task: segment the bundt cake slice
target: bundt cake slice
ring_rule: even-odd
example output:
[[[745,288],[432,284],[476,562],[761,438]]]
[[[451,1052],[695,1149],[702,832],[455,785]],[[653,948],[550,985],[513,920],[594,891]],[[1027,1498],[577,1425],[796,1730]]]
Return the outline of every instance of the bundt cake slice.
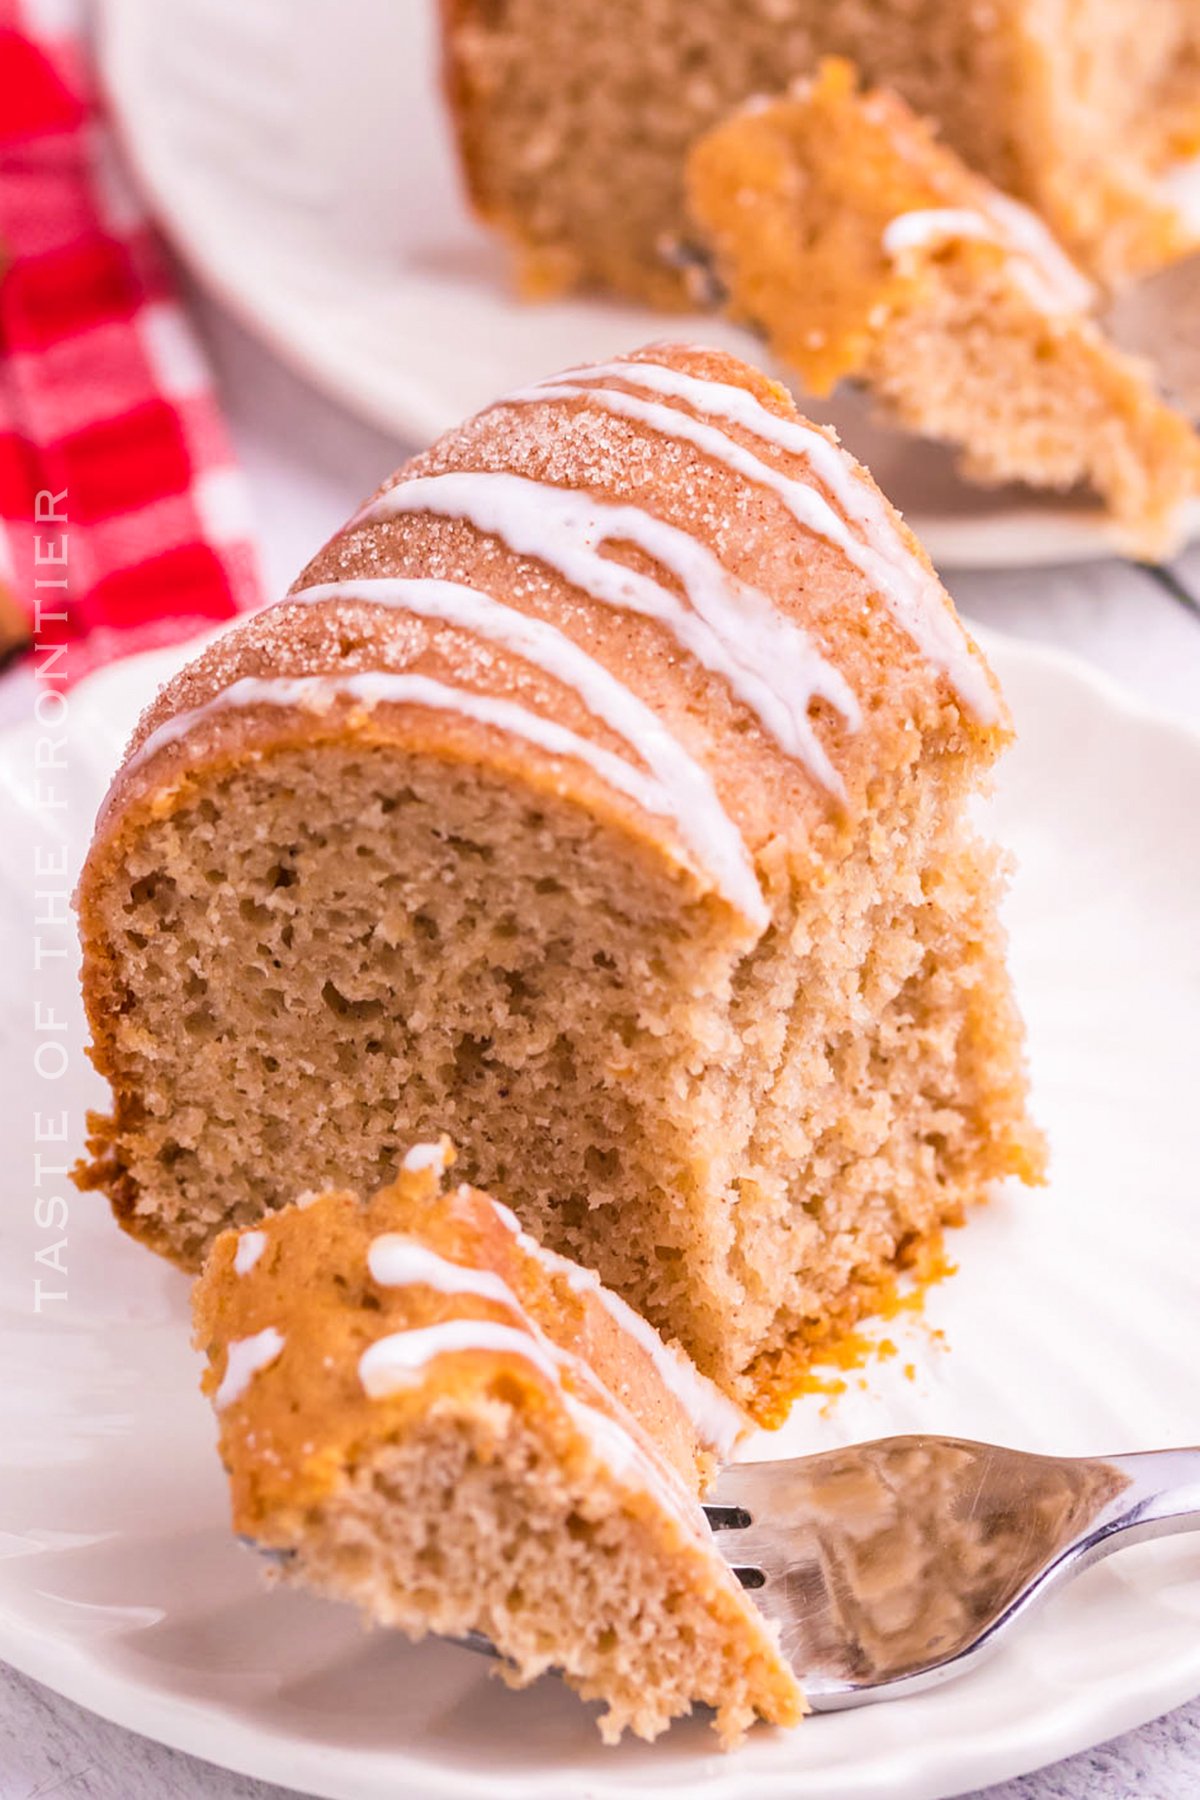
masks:
[[[676,309],[690,301],[676,253],[688,230],[683,169],[693,142],[754,96],[774,97],[829,55],[853,60],[871,83],[894,88],[920,114],[935,120],[945,142],[984,177],[1036,208],[1091,272],[1113,282],[1160,267],[1198,247],[1196,229],[1161,181],[1163,168],[1200,147],[1200,6],[1189,0],[761,0],[503,0],[441,0],[447,90],[466,181],[475,208],[513,245],[522,286],[534,296],[576,287],[604,287]]]
[[[825,394],[843,377],[862,382],[891,420],[959,448],[965,475],[984,482],[1019,481],[1053,491],[1086,484],[1099,496],[1127,548],[1151,558],[1178,548],[1189,505],[1200,491],[1200,442],[1187,419],[1161,397],[1151,368],[1116,349],[1092,316],[1097,296],[1036,215],[971,172],[893,92],[860,92],[850,64],[830,60],[814,79],[737,114],[696,143],[687,166],[691,209],[735,314],[758,325],[812,393]]]
[[[466,1185],[439,1193],[449,1145],[412,1146],[395,1183],[364,1203],[348,1193],[328,1193],[277,1213],[255,1229],[219,1236],[195,1290],[196,1341],[210,1359],[204,1383],[217,1411],[236,1530],[270,1555],[284,1578],[360,1605],[372,1620],[412,1635],[483,1633],[507,1659],[510,1678],[523,1685],[554,1667],[585,1697],[607,1703],[599,1730],[612,1743],[625,1728],[650,1739],[698,1702],[711,1706],[724,1745],[734,1744],[756,1717],[793,1724],[804,1710],[798,1684],[780,1652],[775,1628],[757,1611],[714,1546],[696,1496],[743,1429],[744,1418],[686,1361],[581,1266],[542,1250],[507,1209]]]
[[[403,467],[317,557],[285,602],[238,625],[169,684],[143,718],[103,809],[78,894],[95,1065],[114,1087],[111,1116],[94,1118],[88,1183],[105,1189],[126,1229],[191,1268],[223,1227],[250,1225],[308,1188],[369,1192],[390,1178],[404,1142],[453,1134],[467,1175],[513,1207],[545,1243],[587,1264],[759,1417],[779,1412],[801,1377],[812,1340],[851,1320],[893,1270],[1001,1175],[1038,1176],[1042,1149],[1027,1116],[1021,1041],[997,914],[1000,863],[965,814],[1010,730],[997,688],[921,550],[867,475],[762,375],[717,352],[660,346],[513,393]]]

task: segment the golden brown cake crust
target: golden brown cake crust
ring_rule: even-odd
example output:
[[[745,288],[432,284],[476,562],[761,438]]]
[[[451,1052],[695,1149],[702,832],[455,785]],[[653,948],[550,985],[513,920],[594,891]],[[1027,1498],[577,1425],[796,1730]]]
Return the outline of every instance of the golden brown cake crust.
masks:
[[[915,732],[932,743],[994,756],[1008,737],[998,689],[976,649],[964,650],[991,688],[997,718],[980,724],[889,613],[875,588],[836,545],[800,528],[776,494],[732,474],[709,454],[591,404],[585,392],[579,399],[494,404],[403,467],[378,490],[379,496],[415,477],[458,470],[505,471],[645,510],[684,531],[719,557],[728,574],[768,595],[781,614],[801,627],[856,694],[865,723],[853,731],[823,702],[813,704],[816,731],[846,789],[843,807],[765,732],[721,677],[681,654],[669,627],[587,598],[573,582],[461,520],[413,516],[347,525],[308,565],[294,587],[391,575],[463,581],[550,622],[577,625],[589,651],[642,697],[706,766],[754,856],[786,854],[798,872],[858,824],[879,781],[911,759]],[[147,762],[136,757],[143,742],[175,716],[203,707],[243,677],[337,675],[389,668],[477,682],[489,693],[526,702],[609,749],[621,747],[578,698],[524,661],[451,626],[391,613],[347,595],[318,607],[277,606],[237,625],[166,686],[141,719],[101,815],[93,857],[147,798],[158,812],[172,804],[172,772],[215,767],[270,744],[379,738],[465,763],[484,763],[597,808],[656,851],[681,851],[661,826],[581,766],[458,715],[435,715],[421,707],[334,707],[318,718],[301,708],[217,709],[190,727],[185,758],[168,742]],[[688,346],[658,344],[621,359],[633,376],[644,361],[743,389],[781,421],[801,421],[786,389],[730,355]],[[884,513],[896,550],[928,578],[930,602],[954,642],[969,642],[924,550],[863,469],[842,452],[844,464]],[[773,469],[807,483],[843,512],[810,463],[723,422],[722,431]],[[650,566],[637,550],[616,550],[635,569]],[[594,385],[626,387],[619,373]]]

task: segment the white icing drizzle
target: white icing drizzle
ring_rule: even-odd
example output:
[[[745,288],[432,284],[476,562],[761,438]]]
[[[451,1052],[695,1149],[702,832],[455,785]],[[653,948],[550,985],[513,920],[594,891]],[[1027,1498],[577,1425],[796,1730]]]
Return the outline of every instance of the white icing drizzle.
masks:
[[[994,226],[978,210],[971,208],[929,208],[912,210],[894,217],[884,229],[881,240],[886,255],[895,258],[912,249],[922,248],[957,239],[995,239]]]
[[[748,1427],[744,1415],[679,1350],[667,1345],[655,1329],[622,1299],[604,1287],[595,1273],[540,1245],[521,1225],[510,1209],[493,1200],[494,1210],[525,1252],[535,1257],[546,1268],[562,1274],[574,1292],[593,1294],[622,1330],[630,1334],[648,1355],[659,1378],[687,1415],[700,1439],[724,1461]],[[471,1293],[504,1305],[519,1313],[538,1337],[542,1334],[509,1285],[494,1272],[469,1268],[449,1261],[411,1237],[391,1232],[374,1239],[368,1251],[368,1266],[373,1279],[383,1286],[425,1285],[443,1293]]]
[[[214,1396],[214,1407],[220,1412],[241,1398],[255,1375],[275,1362],[285,1346],[285,1338],[273,1327],[268,1327],[250,1337],[231,1341],[227,1347],[225,1372]]]
[[[1045,303],[1063,311],[1085,311],[1094,305],[1097,296],[1095,287],[1081,272],[1062,248],[1045,223],[1031,208],[1000,191],[991,191],[984,201],[984,210],[998,225],[1007,243],[1022,254],[1040,280]]]
[[[595,1273],[561,1259],[566,1265],[567,1279],[575,1292],[591,1292],[621,1328],[636,1340],[650,1358],[659,1377],[684,1410],[700,1438],[722,1461],[728,1460],[740,1438],[747,1432],[747,1421],[741,1410],[701,1373],[683,1352],[666,1343],[654,1327],[614,1292],[606,1288]]]
[[[522,1228],[516,1215],[504,1204],[493,1200],[493,1209],[524,1251],[540,1261],[546,1267],[563,1275],[574,1292],[592,1294],[606,1309],[619,1327],[631,1335],[648,1355],[662,1384],[670,1391],[691,1422],[700,1440],[723,1461],[728,1460],[740,1437],[748,1430],[748,1422],[742,1411],[696,1368],[683,1351],[666,1343],[654,1327],[620,1297],[602,1284],[598,1275],[542,1245]]]
[[[1031,209],[998,190],[981,198],[978,208],[918,208],[891,219],[882,235],[884,252],[897,259],[910,251],[962,239],[994,242],[1016,256],[1013,271],[1035,303],[1050,313],[1087,312],[1095,302],[1096,290],[1069,258],[1041,219]]]
[[[368,1267],[373,1280],[382,1286],[393,1287],[423,1285],[442,1293],[469,1293],[504,1305],[522,1314],[524,1310],[510,1286],[498,1274],[457,1264],[443,1257],[415,1239],[398,1233],[386,1233],[374,1239],[368,1249]]]
[[[251,1271],[257,1263],[266,1247],[267,1239],[266,1232],[259,1230],[251,1230],[241,1235],[236,1248],[233,1266],[236,1273],[240,1276]]]
[[[785,498],[798,521],[836,545],[871,583],[895,621],[933,666],[946,675],[962,703],[982,725],[996,722],[1000,711],[987,676],[947,603],[937,579],[905,543],[883,498],[860,476],[839,446],[807,422],[779,417],[746,388],[681,371],[666,363],[621,360],[571,369],[539,387],[544,395],[557,386],[615,380],[687,403],[706,418],[721,418],[786,452],[803,457],[842,509],[845,520],[830,508],[819,514],[803,496],[813,491],[781,475],[721,433],[717,444],[696,437],[697,421],[668,407],[646,421],[657,429],[688,439],[759,484],[768,486]],[[604,406],[613,390],[600,389]],[[861,538],[848,528],[847,520],[863,534]]]
[[[460,1266],[403,1233],[386,1233],[373,1240],[368,1250],[368,1269],[378,1285],[390,1287],[422,1285],[444,1294],[471,1294],[507,1307],[521,1322],[522,1328],[502,1342],[516,1349],[525,1335],[538,1354],[530,1358],[546,1374],[553,1368],[557,1382],[564,1367],[572,1370],[579,1381],[600,1389],[614,1405],[622,1406],[585,1362],[553,1343],[507,1282],[493,1271]],[[680,1353],[671,1351],[649,1324],[601,1286],[596,1276],[541,1246],[521,1228],[514,1214],[499,1202],[489,1203],[524,1251],[533,1253],[546,1268],[565,1271],[575,1291],[593,1291],[618,1323],[648,1352],[665,1387],[674,1394],[704,1443],[725,1461],[748,1422]],[[677,1497],[693,1509],[694,1499],[669,1463],[648,1462],[630,1431],[602,1413],[603,1425],[620,1434],[627,1455],[636,1454],[659,1478],[668,1480]],[[479,1341],[469,1330],[452,1334],[453,1347],[475,1347]],[[564,1392],[569,1408],[596,1415],[599,1410]],[[417,1353],[402,1347],[394,1353],[403,1358]],[[373,1366],[362,1377],[379,1380]],[[584,1420],[594,1438],[597,1426]],[[420,1336],[418,1329],[397,1337]],[[455,1321],[464,1326],[489,1322]]]
[[[349,675],[320,675],[296,677],[242,677],[203,704],[171,716],[152,732],[123,767],[126,775],[165,746],[186,736],[204,719],[229,708],[263,706],[296,707],[323,715],[340,699],[356,700],[368,708],[387,702],[408,703],[465,716],[531,742],[552,755],[578,760],[590,766],[610,787],[626,794],[649,813],[671,813],[670,803],[658,778],[575,732],[510,701],[407,672],[367,671]],[[747,863],[742,880],[726,893],[760,930],[769,917],[760,889]]]
[[[359,1359],[359,1377],[369,1398],[385,1398],[420,1380],[431,1362],[441,1355],[481,1350],[514,1354],[525,1360],[552,1384],[565,1410],[615,1477],[636,1480],[683,1518],[698,1535],[708,1537],[707,1520],[692,1494],[671,1464],[652,1458],[620,1420],[564,1388],[561,1371],[568,1366],[598,1387],[586,1366],[551,1343],[513,1298],[512,1303],[526,1324],[522,1327],[486,1320],[457,1318],[389,1334],[368,1346]]]
[[[448,1149],[442,1142],[413,1144],[403,1157],[401,1167],[408,1172],[422,1172],[431,1170],[440,1175],[444,1173],[448,1164]]]
[[[427,1326],[394,1332],[376,1340],[359,1357],[359,1372],[362,1385],[370,1398],[384,1398],[419,1380],[430,1362],[442,1354],[481,1350],[515,1353],[531,1364],[557,1387],[559,1383],[558,1361],[544,1350],[525,1329],[501,1322],[457,1317]]]
[[[727,896],[760,927],[767,923],[767,910],[741,834],[722,806],[708,772],[678,742],[655,713],[618,678],[557,627],[460,583],[416,578],[371,578],[312,585],[287,596],[287,604],[317,604],[354,598],[436,620],[442,620],[502,646],[576,692],[590,711],[625,741],[646,764],[662,789],[655,812],[673,817],[688,848],[714,877]]]
[[[362,509],[353,524],[412,514],[464,519],[516,551],[544,562],[599,602],[659,620],[703,666],[723,677],[787,753],[802,762],[814,779],[839,796],[844,787],[813,728],[808,709],[820,697],[836,708],[852,728],[860,723],[859,707],[844,678],[800,628],[782,616],[767,597],[731,576],[712,553],[689,534],[632,505],[601,501],[592,495],[505,472],[461,471],[404,479]],[[601,553],[604,543],[632,542],[678,579],[689,598],[686,607],[670,589]]]

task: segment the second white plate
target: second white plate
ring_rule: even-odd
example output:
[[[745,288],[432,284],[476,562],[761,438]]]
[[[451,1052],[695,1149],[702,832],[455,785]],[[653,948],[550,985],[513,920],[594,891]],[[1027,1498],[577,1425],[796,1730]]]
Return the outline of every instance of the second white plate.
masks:
[[[757,362],[767,359],[761,343],[710,316],[678,318],[619,304],[575,299],[531,307],[512,297],[503,253],[465,207],[438,83],[432,0],[192,0],[172,0],[167,30],[160,0],[102,0],[102,63],[134,165],[161,219],[202,278],[285,358],[356,411],[416,447],[513,386],[561,368],[669,336],[720,344]],[[835,424],[943,568],[1019,566],[1111,556],[1114,544],[1100,514],[1083,504],[1033,497],[1021,489],[981,490],[958,481],[946,452],[873,425],[861,400],[805,401],[806,411]]]

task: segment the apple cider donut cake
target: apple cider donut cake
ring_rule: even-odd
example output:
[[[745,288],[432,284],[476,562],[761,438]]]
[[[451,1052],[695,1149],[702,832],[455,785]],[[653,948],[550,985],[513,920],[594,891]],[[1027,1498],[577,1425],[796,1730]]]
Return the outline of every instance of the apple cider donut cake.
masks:
[[[1149,558],[1177,550],[1200,491],[1200,440],[1185,415],[1161,396],[1152,367],[1118,349],[1095,317],[1099,296],[1034,213],[972,172],[894,92],[860,90],[851,65],[830,58],[817,75],[771,101],[747,106],[697,142],[688,163],[691,211],[735,314],[757,325],[811,393],[824,395],[843,378],[861,382],[889,421],[956,447],[965,477],[987,483],[1019,480],[1048,491],[1086,485],[1100,498],[1125,549]]]
[[[1200,147],[1200,9],[1195,0],[843,0],[554,0],[440,0],[446,88],[467,187],[476,210],[515,250],[520,283],[531,296],[598,286],[668,307],[689,304],[686,273],[676,253],[688,236],[683,171],[692,144],[750,98],[775,96],[830,55],[851,59],[870,83],[895,89],[978,173],[1035,208],[1090,272],[1115,281],[1162,266],[1197,248],[1197,228],[1161,174]]]
[[[794,1724],[805,1707],[772,1625],[758,1612],[715,1547],[697,1496],[742,1431],[746,1420],[686,1359],[579,1265],[540,1248],[508,1209],[465,1185],[439,1193],[449,1145],[413,1145],[394,1184],[367,1201],[332,1191],[216,1241],[195,1292],[196,1341],[210,1358],[204,1384],[216,1408],[236,1530],[269,1555],[285,1579],[358,1604],[374,1622],[419,1636],[483,1633],[506,1658],[509,1678],[523,1685],[553,1667],[586,1698],[608,1703],[599,1728],[610,1743],[626,1729],[650,1739],[696,1703],[711,1705],[723,1744],[734,1744],[756,1717]]]
[[[772,382],[733,358],[703,349],[658,346],[513,392],[404,465],[313,560],[286,601],[234,627],[168,684],[141,720],[100,817],[78,894],[94,1063],[113,1086],[112,1112],[94,1118],[85,1184],[105,1189],[125,1229],[189,1268],[223,1227],[252,1225],[305,1189],[371,1190],[391,1177],[403,1143],[451,1132],[466,1175],[498,1195],[551,1247],[586,1263],[762,1419],[781,1413],[817,1339],[854,1319],[893,1270],[1000,1176],[1038,1180],[1043,1150],[1027,1115],[1021,1039],[997,912],[1001,862],[965,816],[1011,730],[996,684],[921,549],[867,475]]]

